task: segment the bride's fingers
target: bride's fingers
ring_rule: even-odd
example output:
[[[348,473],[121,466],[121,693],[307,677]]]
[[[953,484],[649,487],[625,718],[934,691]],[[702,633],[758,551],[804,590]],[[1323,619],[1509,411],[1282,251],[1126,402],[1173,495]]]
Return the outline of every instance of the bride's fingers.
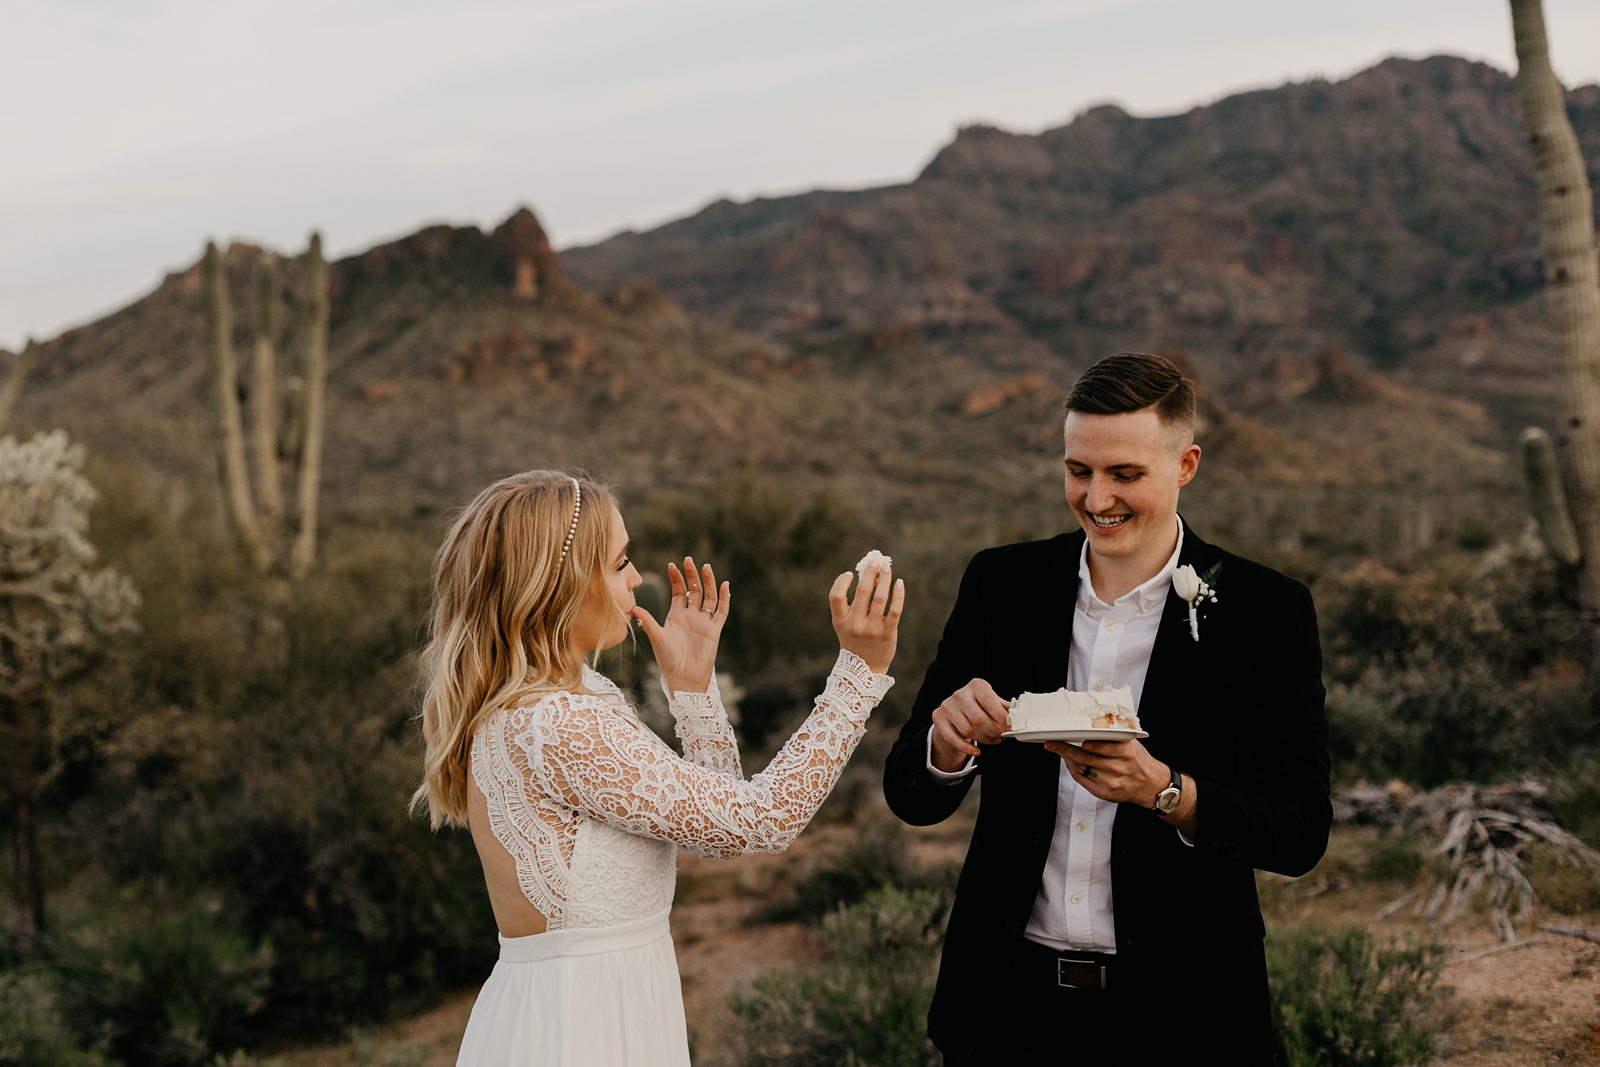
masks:
[[[897,624],[902,614],[905,597],[905,584],[903,579],[896,579],[893,584],[893,592],[887,615],[888,620],[893,624]]]
[[[687,588],[683,574],[676,563],[669,563],[667,568],[669,581],[671,602],[669,606],[677,604],[680,599],[687,605]]]
[[[851,580],[854,576],[853,572],[846,571],[837,576],[829,592],[829,602],[830,612],[833,623],[836,627],[846,617],[851,607],[845,598],[850,586]]]
[[[720,587],[720,594],[716,612],[717,622],[721,623],[725,622],[730,608],[731,600],[731,585],[725,580]]]
[[[700,607],[703,595],[699,575],[692,556],[686,556],[683,563],[683,568],[687,589],[684,603],[687,608],[696,608]]]
[[[718,587],[713,569],[710,564],[702,564],[701,569],[701,581],[704,594],[701,609],[709,613],[713,613],[718,609],[717,598]]]
[[[886,612],[892,590],[892,568],[885,568],[876,576],[870,608],[870,618],[877,619],[882,617]]]
[[[642,607],[636,605],[629,613],[629,617],[636,621],[644,631],[647,638],[654,647],[663,632],[663,628],[654,618],[651,614]]]
[[[860,618],[867,617],[874,593],[879,584],[880,567],[872,564],[860,576],[856,587],[854,599],[851,604],[851,611]]]

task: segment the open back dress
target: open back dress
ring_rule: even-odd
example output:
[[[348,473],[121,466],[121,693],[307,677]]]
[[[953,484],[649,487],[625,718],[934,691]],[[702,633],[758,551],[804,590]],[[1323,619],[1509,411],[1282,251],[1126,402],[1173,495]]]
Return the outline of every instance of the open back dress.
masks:
[[[864,733],[868,716],[894,682],[848,651],[842,651],[812,711],[763,772],[744,780],[734,736],[714,680],[705,694],[673,693],[670,704],[683,750],[681,757],[644,725],[613,682],[585,666],[582,692],[546,692],[487,716],[472,739],[471,775],[484,796],[493,837],[513,859],[522,895],[547,919],[545,932],[500,940],[500,957],[475,1003],[458,1058],[458,1067],[680,1067],[689,1063],[681,987],[669,925],[678,847],[711,857],[784,850],[815,815]]]

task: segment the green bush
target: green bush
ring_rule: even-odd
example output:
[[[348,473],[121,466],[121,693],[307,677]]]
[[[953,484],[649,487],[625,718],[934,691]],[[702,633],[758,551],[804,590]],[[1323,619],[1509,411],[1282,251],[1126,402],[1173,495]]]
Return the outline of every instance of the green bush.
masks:
[[[1330,750],[1336,774],[1345,779],[1397,777],[1427,787],[1458,779],[1497,780],[1534,769],[1547,753],[1582,744],[1594,723],[1582,695],[1585,645],[1551,569],[1533,560],[1509,557],[1487,573],[1403,575],[1367,561],[1326,578],[1317,589],[1327,679]]]
[[[1426,844],[1415,835],[1404,831],[1393,831],[1385,834],[1377,840],[1365,858],[1362,872],[1366,878],[1376,881],[1393,882],[1409,882],[1421,875],[1430,867],[1432,857]]]
[[[1580,864],[1564,853],[1540,841],[1528,846],[1524,859],[1525,872],[1540,903],[1556,912],[1570,915],[1583,914],[1600,909],[1600,871]]]
[[[61,974],[77,1025],[123,1062],[180,1067],[207,1063],[218,1050],[233,1047],[246,1037],[250,1021],[265,1005],[272,964],[272,951],[208,905],[153,912],[143,907],[112,905],[97,917],[79,925],[58,952]]]
[[[1556,821],[1591,847],[1600,849],[1600,752],[1591,751],[1570,761],[1553,776],[1551,800]]]
[[[256,1010],[217,1026],[128,1022],[129,1040],[152,1046],[156,1029],[200,1035],[168,1058],[187,1062],[272,1037],[325,1035],[435,1001],[441,992],[480,981],[494,957],[494,926],[467,834],[434,834],[405,809],[420,772],[407,658],[416,646],[428,546],[384,531],[346,531],[328,537],[325,568],[282,607],[218,545],[205,552],[162,534],[133,565],[150,588],[143,633],[91,680],[63,692],[62,768],[48,797],[61,816],[45,830],[48,857],[76,883],[61,899],[91,898],[109,886],[138,886],[145,897],[177,914],[204,898],[247,946],[271,946]],[[99,920],[62,913],[59,928],[84,947],[100,938],[106,965],[136,973],[155,964],[155,947],[107,934]],[[193,984],[229,986],[214,944],[182,928],[161,927],[195,954]],[[115,1015],[128,1008],[121,985],[72,984],[86,1001],[85,1014]]]
[[[845,906],[856,904],[875,891],[891,886],[952,892],[957,871],[951,868],[928,869],[916,863],[910,853],[908,835],[900,823],[878,818],[858,827],[846,841],[829,849],[818,863],[795,880],[787,894],[758,914],[759,921],[812,921]]]
[[[831,958],[813,969],[771,972],[757,979],[752,996],[733,998],[732,1007],[741,1024],[746,1067],[936,1067],[940,1056],[924,1035],[949,897],[933,890],[904,890],[890,886],[875,890],[859,903],[826,916],[821,927]]]
[[[0,1067],[109,1067],[109,1061],[98,1053],[81,1047],[67,1019],[53,978],[46,971],[0,971]]]
[[[1436,987],[1446,950],[1437,944],[1381,944],[1361,927],[1349,927],[1336,931],[1301,927],[1275,930],[1267,943],[1267,960],[1277,1038],[1283,1063],[1290,1067],[1393,1067],[1424,1062],[1431,1054],[1434,1036],[1441,1018],[1443,993]]]

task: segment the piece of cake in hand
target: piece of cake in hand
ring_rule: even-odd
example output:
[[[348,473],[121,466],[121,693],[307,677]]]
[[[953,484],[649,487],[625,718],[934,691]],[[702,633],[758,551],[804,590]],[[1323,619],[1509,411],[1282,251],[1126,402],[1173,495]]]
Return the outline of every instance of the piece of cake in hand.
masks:
[[[1135,708],[1130,687],[1124,686],[1114,690],[1099,692],[1080,692],[1061,689],[1051,693],[1022,693],[1011,702],[1009,713],[1012,732],[1073,731],[1110,729],[1135,731],[1143,735]]]
[[[856,572],[858,581],[863,580],[867,568],[874,565],[886,569],[892,566],[892,558],[879,550],[873,548],[856,564]]]

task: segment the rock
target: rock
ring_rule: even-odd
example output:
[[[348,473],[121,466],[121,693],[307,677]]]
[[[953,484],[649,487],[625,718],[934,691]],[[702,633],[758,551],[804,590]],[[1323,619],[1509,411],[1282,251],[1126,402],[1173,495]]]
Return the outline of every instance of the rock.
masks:
[[[564,277],[559,259],[554,251],[542,226],[529,208],[521,207],[494,231],[491,239],[497,261],[509,269],[512,291],[519,299],[534,300],[551,287],[559,285]]]
[[[1023,397],[1052,388],[1049,378],[1041,372],[1032,372],[978,388],[967,394],[961,402],[960,413],[967,417],[976,417],[994,412]]]

